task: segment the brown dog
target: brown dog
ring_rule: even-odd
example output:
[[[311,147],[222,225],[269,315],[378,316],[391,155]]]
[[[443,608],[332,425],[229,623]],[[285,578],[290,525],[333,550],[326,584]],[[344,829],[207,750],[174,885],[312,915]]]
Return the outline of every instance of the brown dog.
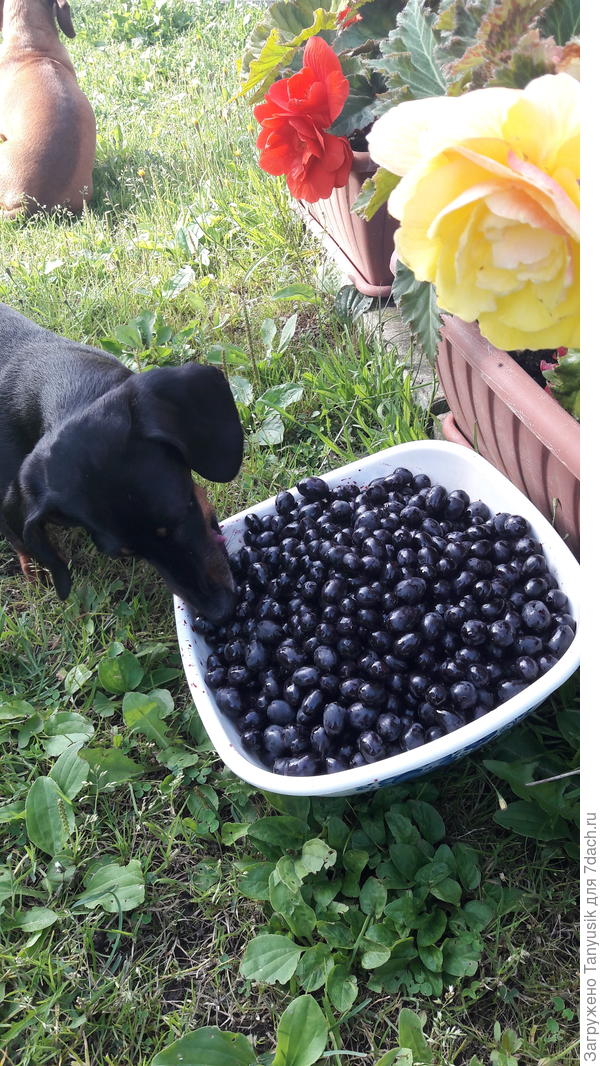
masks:
[[[64,206],[77,214],[93,194],[92,171],[95,154],[96,131],[94,114],[89,102],[77,83],[75,72],[65,48],[59,40],[55,19],[65,35],[71,38],[75,36],[67,0],[0,0],[0,26],[3,30],[3,43],[0,49],[0,219]]]

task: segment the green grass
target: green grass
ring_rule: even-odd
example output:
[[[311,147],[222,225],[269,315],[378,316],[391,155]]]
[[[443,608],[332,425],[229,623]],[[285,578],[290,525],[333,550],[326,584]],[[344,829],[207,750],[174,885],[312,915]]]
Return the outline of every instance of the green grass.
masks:
[[[236,862],[249,845],[223,843],[223,823],[249,822],[271,810],[268,800],[223,770],[200,729],[180,668],[170,598],[150,568],[140,563],[111,563],[94,551],[84,533],[65,536],[76,577],[74,592],[65,606],[45,587],[25,585],[6,542],[0,544],[0,729],[4,746],[0,793],[0,811],[1,852],[12,881],[0,920],[0,1063],[11,1066],[147,1066],[158,1049],[191,1029],[208,1024],[251,1035],[262,1053],[272,1048],[277,1021],[290,998],[289,990],[248,984],[239,974],[239,959],[266,919],[264,907],[241,896]],[[235,60],[258,8],[208,0],[193,5],[173,0],[114,0],[109,11],[89,1],[73,10],[78,36],[68,47],[98,121],[94,200],[83,218],[0,223],[0,299],[57,332],[96,344],[118,335],[122,356],[140,364],[196,358],[223,359],[228,373],[251,384],[254,398],[241,410],[249,441],[243,471],[235,483],[213,493],[220,514],[232,513],[297,479],[394,443],[427,435],[431,427],[411,388],[410,375],[377,336],[335,318],[330,274],[289,208],[284,186],[256,168],[250,107],[228,101],[236,89]],[[486,771],[480,754],[435,777],[449,839],[476,847],[487,880],[513,889],[520,904],[485,933],[485,952],[476,975],[458,981],[438,999],[370,993],[361,985],[362,1010],[340,1025],[340,1045],[367,1057],[337,1060],[370,1064],[395,1042],[398,1011],[403,1004],[423,1012],[435,1066],[464,1066],[472,1058],[512,1066],[493,1033],[496,1020],[520,1039],[517,1064],[577,1062],[575,1020],[577,870],[558,839],[528,840],[495,824],[500,795],[509,803],[511,788]],[[86,746],[117,752],[136,762],[140,771],[121,784],[85,782],[73,800],[75,831],[64,841],[58,872],[51,855],[31,842],[20,809],[33,782],[55,767],[63,742],[55,713],[79,713],[94,731]],[[172,751],[124,723],[121,695],[103,688],[97,671],[122,645],[144,669],[137,691],[168,689],[175,703],[158,722]],[[121,913],[74,907],[95,862],[108,858],[123,865],[139,859],[145,884],[144,901]],[[281,382],[303,386],[302,397],[283,411],[283,441],[263,447],[253,439],[265,415],[255,398]],[[174,332],[166,344],[127,345],[118,329],[145,312],[159,313]],[[56,911],[57,921],[38,931],[15,927],[14,916],[35,907]],[[562,760],[573,756],[555,725],[557,702],[544,707],[542,716]],[[274,298],[279,289],[299,282],[314,289],[314,299],[305,304]],[[2,714],[2,701],[27,700],[32,710]],[[281,328],[297,312],[296,330],[288,345],[281,344]],[[576,706],[576,688],[563,689],[562,703]],[[277,328],[270,358],[268,352],[269,321]],[[174,296],[177,275],[191,282]]]

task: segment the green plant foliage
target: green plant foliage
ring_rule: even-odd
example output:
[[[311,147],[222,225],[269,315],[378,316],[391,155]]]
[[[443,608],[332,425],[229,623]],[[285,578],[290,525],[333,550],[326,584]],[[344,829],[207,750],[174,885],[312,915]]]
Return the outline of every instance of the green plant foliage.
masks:
[[[579,719],[576,709],[558,706],[554,721],[548,718],[535,720],[521,732],[518,749],[510,736],[495,746],[493,759],[485,760],[484,765],[494,777],[508,784],[517,799],[507,803],[504,799],[494,818],[499,825],[520,835],[553,844],[575,858],[578,852],[579,828]]]
[[[380,57],[370,61],[370,65],[385,76],[386,82],[390,90],[401,89],[406,96],[416,99],[431,96],[444,95],[447,85],[439,59],[435,38],[432,28],[432,17],[426,13],[422,0],[410,0],[398,17],[396,27],[381,44]],[[379,113],[387,102],[384,95],[379,105]]]
[[[305,995],[297,998],[287,1007],[282,1016],[278,1027],[276,1053],[271,1066],[312,1066],[320,1057],[326,1046],[328,1034],[328,1023],[320,1007],[311,995]]]
[[[379,167],[372,178],[367,179],[363,184],[361,191],[352,206],[352,210],[366,220],[370,220],[382,206],[386,204],[390,194],[399,183],[400,178],[381,167]]]
[[[28,793],[25,806],[26,827],[29,840],[47,854],[54,855],[64,849],[75,827],[75,819],[72,805],[54,780],[49,777],[38,777],[31,786]]]
[[[400,308],[415,340],[420,344],[431,363],[435,363],[439,341],[439,332],[441,320],[434,287],[431,283],[417,281],[412,272],[398,260],[392,288],[392,295],[396,303]]]
[[[104,863],[90,872],[84,880],[86,891],[75,900],[73,906],[89,908],[100,907],[108,913],[119,913],[134,909],[143,902],[145,894],[145,883],[140,861],[133,858],[126,866],[121,866],[117,863]]]
[[[497,913],[497,900],[479,885],[480,875],[477,853],[467,846],[444,843],[446,830],[439,812],[427,799],[401,798],[379,793],[370,810],[359,806],[355,827],[339,818],[333,823],[314,806],[305,826],[292,815],[273,815],[251,825],[248,835],[272,861],[257,866],[247,859],[246,876],[240,880],[240,891],[252,898],[268,899],[273,913],[268,928],[248,945],[241,964],[242,976],[265,983],[287,983],[293,976],[306,992],[324,984],[331,1002],[339,1011],[349,1009],[357,995],[356,975],[361,973],[369,989],[380,993],[404,990],[409,994],[441,995],[444,985],[475,974],[483,948],[482,934]],[[331,845],[343,837],[346,841],[341,855]],[[303,845],[308,830],[314,835]]]
[[[553,368],[542,372],[549,384],[553,395],[561,405],[575,418],[579,421],[580,415],[580,350],[571,349],[566,354],[558,356],[557,365]]]
[[[221,1031],[216,1027],[211,1026],[198,1029],[173,1042],[152,1058],[150,1066],[254,1066],[257,1060],[251,1045],[244,1035]]]

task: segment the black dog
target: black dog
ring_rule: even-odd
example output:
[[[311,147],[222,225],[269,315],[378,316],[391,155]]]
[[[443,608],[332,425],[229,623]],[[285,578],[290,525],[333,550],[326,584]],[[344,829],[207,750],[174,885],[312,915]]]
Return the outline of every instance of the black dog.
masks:
[[[86,528],[99,549],[111,556],[134,555],[150,561],[173,591],[210,620],[219,621],[229,614],[234,604],[233,583],[215,515],[202,489],[192,481],[191,470],[212,481],[227,482],[236,476],[243,456],[243,433],[228,382],[218,369],[194,364],[133,374],[114,358],[98,349],[72,342],[42,328],[0,302],[0,529],[18,552],[24,575],[32,577],[31,559],[50,571],[58,597],[65,599],[72,585],[67,564],[47,536],[47,523]]]

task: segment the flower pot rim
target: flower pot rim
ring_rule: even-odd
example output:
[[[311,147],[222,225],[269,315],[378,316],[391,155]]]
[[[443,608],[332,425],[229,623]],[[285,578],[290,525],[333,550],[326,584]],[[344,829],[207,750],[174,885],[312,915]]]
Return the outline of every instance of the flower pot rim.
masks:
[[[377,165],[373,160],[368,150],[356,150],[352,149],[353,159],[353,169],[356,173],[369,175],[374,174],[377,169]]]
[[[468,323],[454,315],[442,314],[441,336],[452,343],[460,343],[461,353],[471,366],[476,369],[488,386],[568,470],[579,479],[580,469],[580,426],[576,419],[523,370],[507,352],[495,347],[481,335],[477,322]]]

